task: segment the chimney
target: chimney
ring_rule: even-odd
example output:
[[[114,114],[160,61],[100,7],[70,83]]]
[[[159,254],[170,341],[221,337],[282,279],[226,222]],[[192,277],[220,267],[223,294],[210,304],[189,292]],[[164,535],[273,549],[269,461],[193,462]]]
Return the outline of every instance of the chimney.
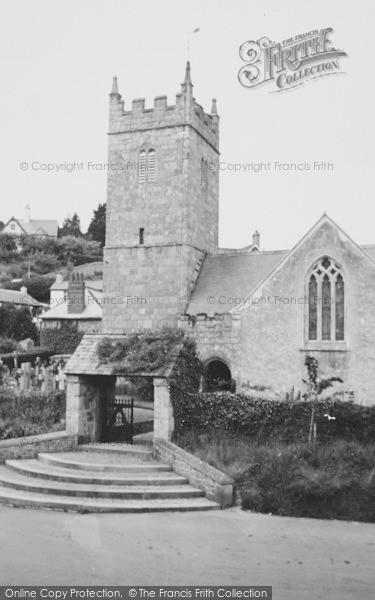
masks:
[[[30,207],[28,203],[25,207],[25,221],[28,225],[30,222]]]
[[[62,283],[63,279],[63,275],[61,273],[57,273],[56,276],[55,283]]]
[[[24,286],[23,285],[20,289],[20,293],[24,295],[25,295],[29,292],[27,292],[27,288]]]
[[[253,245],[257,246],[259,249],[260,245],[260,235],[258,231],[255,231],[253,235]]]
[[[85,307],[85,283],[83,279],[83,274],[75,274],[73,273],[68,283],[68,314],[80,314],[84,311]]]

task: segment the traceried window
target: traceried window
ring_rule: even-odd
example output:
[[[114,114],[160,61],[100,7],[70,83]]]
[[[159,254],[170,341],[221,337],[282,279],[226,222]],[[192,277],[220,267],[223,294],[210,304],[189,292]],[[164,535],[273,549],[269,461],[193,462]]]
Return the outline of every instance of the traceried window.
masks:
[[[207,161],[202,158],[201,161],[201,188],[203,189],[207,189],[208,185],[208,165]]]
[[[338,264],[332,259],[325,256],[314,265],[308,280],[308,341],[343,341],[345,338],[345,322],[344,318],[345,294],[345,285],[342,272]]]
[[[151,149],[146,152],[145,150],[140,151],[139,155],[138,168],[138,179],[139,183],[152,182],[155,180],[155,170],[156,154],[154,149]]]

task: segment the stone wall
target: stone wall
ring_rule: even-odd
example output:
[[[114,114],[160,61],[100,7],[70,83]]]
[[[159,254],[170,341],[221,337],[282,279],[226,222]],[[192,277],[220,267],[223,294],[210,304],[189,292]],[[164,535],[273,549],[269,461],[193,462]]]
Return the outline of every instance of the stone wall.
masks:
[[[269,385],[281,392],[290,391],[293,386],[298,390],[305,388],[301,380],[307,376],[304,361],[307,354],[315,356],[319,364],[319,377],[341,376],[346,390],[353,390],[356,403],[373,404],[375,400],[375,265],[332,221],[325,219],[320,226],[302,241],[257,293],[258,298],[248,302],[242,308],[241,350],[238,359],[237,390],[241,391],[241,385]],[[305,300],[307,296],[307,278],[313,264],[326,254],[341,266],[345,283],[345,342],[307,342],[306,337],[306,324],[308,304]]]
[[[0,463],[4,463],[6,459],[16,459],[33,458],[37,457],[38,453],[65,452],[74,450],[77,446],[78,442],[77,436],[73,435],[68,435],[65,431],[57,432],[10,439],[0,441]]]
[[[225,474],[168,441],[167,440],[154,438],[154,453],[155,457],[171,466],[175,472],[189,479],[190,484],[204,491],[208,498],[220,504],[222,508],[232,505],[233,501],[233,489],[234,481]]]
[[[74,435],[78,436],[80,442],[100,441],[102,438],[103,411],[108,400],[114,397],[116,378],[111,376],[95,376],[73,375],[68,374],[66,380],[67,388],[66,430],[69,435]]]
[[[198,272],[198,265],[203,256],[202,251],[175,244],[165,246],[149,246],[105,249],[105,263],[108,267],[105,271],[103,302],[103,333],[127,333],[160,328],[164,326],[177,326],[178,315],[185,310],[191,290]]]
[[[219,359],[225,362],[230,369],[233,379],[237,379],[240,375],[239,368],[239,359],[241,351],[241,339],[242,315],[238,314],[226,313],[220,314],[216,313],[213,318],[203,314],[195,316],[183,315],[179,318],[178,326],[186,332],[188,336],[195,340],[197,347],[197,355],[204,364],[211,359]]]
[[[153,382],[154,386],[154,438],[162,438],[167,440],[171,440],[174,429],[174,425],[173,408],[170,396],[169,386],[167,380],[162,378],[154,378]]]

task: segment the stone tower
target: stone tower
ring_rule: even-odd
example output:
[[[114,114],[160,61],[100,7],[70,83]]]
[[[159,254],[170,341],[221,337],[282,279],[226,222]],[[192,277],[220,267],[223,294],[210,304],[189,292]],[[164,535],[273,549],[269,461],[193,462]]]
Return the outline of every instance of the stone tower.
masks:
[[[175,106],[167,106],[167,96],[155,97],[153,109],[145,109],[145,99],[132,100],[132,110],[125,110],[124,101],[118,91],[115,77],[110,97],[109,145],[108,160],[109,164],[106,227],[106,243],[104,258],[103,333],[126,333],[177,325],[178,317],[185,309],[205,254],[217,251],[218,242],[219,117],[213,99],[211,114],[207,114],[195,100],[190,75],[190,66],[188,62],[181,93],[177,94]]]

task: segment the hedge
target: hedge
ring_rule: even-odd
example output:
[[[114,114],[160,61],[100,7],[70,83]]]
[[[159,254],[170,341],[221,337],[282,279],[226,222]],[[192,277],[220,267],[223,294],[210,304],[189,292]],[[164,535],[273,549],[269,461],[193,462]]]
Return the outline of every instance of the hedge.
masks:
[[[36,391],[32,391],[19,393],[15,390],[0,390],[0,439],[7,439],[61,430],[65,428],[65,418],[66,404],[64,391],[55,391],[47,394]]]
[[[198,432],[225,432],[245,435],[262,442],[276,440],[284,442],[296,442],[306,440],[309,432],[312,404],[308,401],[291,402],[260,399],[227,392],[205,393],[188,393],[181,387],[175,387],[171,395],[173,404],[176,436],[192,429]],[[365,444],[375,442],[375,406],[364,406],[335,399],[327,399],[318,402],[316,415],[318,439],[322,441],[339,439],[358,441]]]
[[[34,364],[37,357],[39,357],[42,362],[48,360],[50,356],[54,354],[54,352],[44,347],[36,347],[32,350],[25,352],[17,351],[17,358],[18,366],[25,362],[30,362]],[[0,354],[0,359],[3,363],[5,365],[12,369],[14,368],[14,359],[15,355],[13,351],[10,353],[6,353]]]

